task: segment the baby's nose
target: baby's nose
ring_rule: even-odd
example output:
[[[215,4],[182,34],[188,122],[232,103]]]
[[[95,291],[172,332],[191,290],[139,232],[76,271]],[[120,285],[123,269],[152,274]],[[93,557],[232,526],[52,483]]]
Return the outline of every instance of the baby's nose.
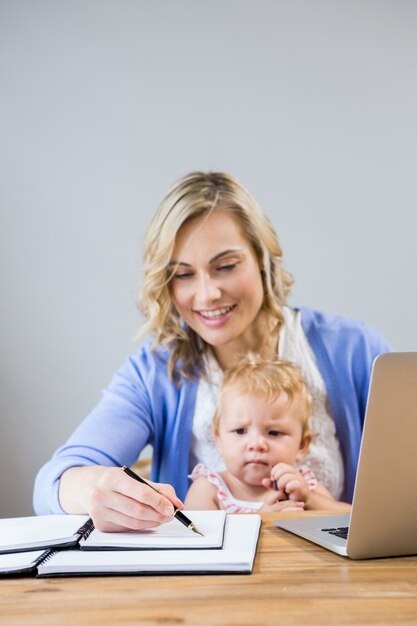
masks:
[[[251,449],[259,450],[263,450],[266,449],[267,445],[266,440],[262,435],[258,435],[253,438],[250,444]]]

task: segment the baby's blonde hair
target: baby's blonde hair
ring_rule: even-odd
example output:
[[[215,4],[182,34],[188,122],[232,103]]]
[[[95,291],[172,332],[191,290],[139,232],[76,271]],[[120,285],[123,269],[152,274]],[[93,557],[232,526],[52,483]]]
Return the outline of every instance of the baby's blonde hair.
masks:
[[[310,419],[312,408],[312,399],[306,382],[300,369],[290,362],[281,360],[265,360],[253,353],[249,353],[234,366],[226,370],[218,398],[217,407],[213,422],[213,433],[218,434],[222,410],[222,404],[225,394],[232,389],[238,389],[245,395],[254,395],[262,397],[268,402],[273,402],[283,393],[287,394],[289,404],[297,395],[300,411],[299,416],[303,429],[302,436],[311,435],[311,426]]]

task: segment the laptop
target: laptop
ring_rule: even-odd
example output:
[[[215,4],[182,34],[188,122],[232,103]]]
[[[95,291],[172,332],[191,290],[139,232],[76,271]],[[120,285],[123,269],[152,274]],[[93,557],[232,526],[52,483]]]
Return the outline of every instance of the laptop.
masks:
[[[342,555],[355,559],[386,557],[417,554],[417,352],[394,352],[381,354],[374,360],[368,397],[351,513],[278,520],[273,522],[276,526]]]

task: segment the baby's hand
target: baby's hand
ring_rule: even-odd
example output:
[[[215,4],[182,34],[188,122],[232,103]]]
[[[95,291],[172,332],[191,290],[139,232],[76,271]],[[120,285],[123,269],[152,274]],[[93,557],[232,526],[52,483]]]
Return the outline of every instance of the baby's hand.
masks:
[[[279,493],[283,493],[291,501],[300,501],[306,503],[310,493],[309,487],[307,483],[299,470],[288,464],[283,463],[279,463],[272,468],[270,481],[271,485],[276,483]]]
[[[273,491],[268,493],[265,497],[263,506],[258,510],[263,511],[271,511],[275,512],[284,511],[300,511],[304,510],[304,502],[300,501],[286,499],[282,499],[282,493],[275,491]]]

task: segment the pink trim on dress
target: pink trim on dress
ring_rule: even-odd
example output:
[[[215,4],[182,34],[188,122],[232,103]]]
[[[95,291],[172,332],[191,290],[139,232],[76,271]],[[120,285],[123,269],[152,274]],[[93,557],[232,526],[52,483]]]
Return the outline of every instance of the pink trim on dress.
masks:
[[[228,513],[248,513],[256,511],[262,506],[263,502],[248,502],[240,501],[234,498],[224,481],[219,474],[208,469],[204,464],[201,463],[195,466],[190,476],[193,481],[198,478],[203,477],[207,479],[209,483],[215,486],[217,490],[217,496],[220,506]]]
[[[232,494],[221,476],[217,473],[212,471],[203,464],[199,462],[194,468],[189,477],[194,481],[201,477],[207,478],[208,482],[216,487],[219,504],[227,513],[249,513],[259,510],[264,502],[255,501],[251,502],[238,500]],[[298,468],[306,481],[310,490],[314,490],[317,485],[317,481],[313,472],[308,466],[305,465]]]

